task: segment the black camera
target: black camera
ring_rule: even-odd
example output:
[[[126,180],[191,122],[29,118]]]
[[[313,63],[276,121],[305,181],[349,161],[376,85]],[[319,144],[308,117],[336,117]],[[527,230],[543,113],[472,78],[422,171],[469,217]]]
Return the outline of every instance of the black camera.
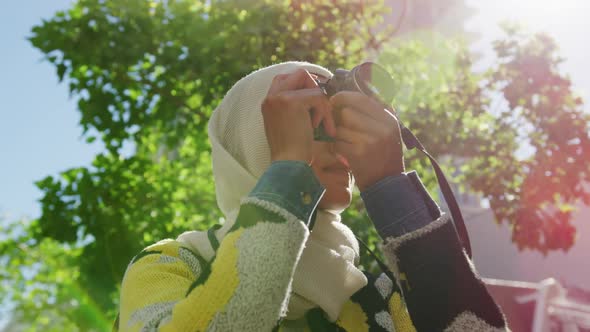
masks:
[[[325,94],[330,97],[341,91],[357,91],[373,98],[384,105],[384,107],[389,108],[393,98],[393,79],[385,69],[376,63],[366,62],[349,71],[344,69],[337,69],[331,79],[324,83],[318,81],[318,85],[322,88]],[[335,140],[326,133],[322,122],[318,127],[314,129],[314,139],[320,141],[333,141]]]

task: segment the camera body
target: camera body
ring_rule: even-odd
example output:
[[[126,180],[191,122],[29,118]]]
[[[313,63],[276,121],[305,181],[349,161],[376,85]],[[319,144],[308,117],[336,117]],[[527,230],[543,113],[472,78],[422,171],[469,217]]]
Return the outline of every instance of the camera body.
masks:
[[[344,69],[337,69],[334,73],[333,77],[324,83],[317,81],[318,85],[328,97],[330,97],[341,91],[357,91],[373,98],[388,108],[393,98],[391,93],[393,85],[393,79],[383,67],[371,62],[365,62],[349,71]],[[335,140],[326,133],[322,122],[318,127],[314,129],[314,140],[332,142]]]
[[[323,83],[319,82],[319,86],[323,89],[327,96],[330,97],[341,91],[360,91],[360,89],[356,83],[353,75],[351,73],[353,72],[343,69],[337,69],[329,80]]]

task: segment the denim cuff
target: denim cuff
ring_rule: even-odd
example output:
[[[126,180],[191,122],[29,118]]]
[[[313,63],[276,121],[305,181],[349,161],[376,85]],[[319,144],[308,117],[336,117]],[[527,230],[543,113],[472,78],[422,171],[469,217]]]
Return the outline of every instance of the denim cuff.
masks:
[[[367,212],[377,231],[383,239],[393,236],[397,237],[419,229],[427,225],[440,217],[440,210],[438,206],[430,196],[415,171],[387,177],[386,177],[371,186],[361,193]]]
[[[311,167],[303,161],[281,160],[279,161],[274,161],[260,178],[249,196],[269,201],[287,210],[301,220],[309,227],[311,217],[326,189],[321,184],[315,175]]]

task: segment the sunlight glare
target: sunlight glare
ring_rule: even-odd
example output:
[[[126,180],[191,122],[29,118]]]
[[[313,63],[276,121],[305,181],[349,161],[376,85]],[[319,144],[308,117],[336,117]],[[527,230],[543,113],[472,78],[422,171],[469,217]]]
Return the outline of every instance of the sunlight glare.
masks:
[[[511,1],[509,6],[511,7],[508,14],[510,16],[515,14],[519,16],[524,24],[534,29],[539,28],[545,28],[550,25],[557,24],[567,26],[568,18],[568,13],[574,11],[590,9],[590,1],[584,0],[518,0],[516,1]]]

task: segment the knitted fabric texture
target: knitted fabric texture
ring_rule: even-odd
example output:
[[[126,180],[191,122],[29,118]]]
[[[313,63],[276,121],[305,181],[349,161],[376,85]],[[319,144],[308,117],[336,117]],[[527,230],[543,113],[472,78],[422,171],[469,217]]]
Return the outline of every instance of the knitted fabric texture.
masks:
[[[244,77],[233,86],[213,113],[208,125],[208,133],[212,148],[212,161],[218,206],[225,215],[225,224],[214,234],[220,242],[234,224],[238,214],[241,200],[253,189],[259,178],[270,165],[270,148],[266,139],[261,106],[275,75],[290,73],[302,67],[312,73],[328,77],[333,76],[326,68],[303,62],[286,62],[258,70]],[[356,267],[359,259],[359,250],[358,243],[351,230],[340,221],[340,211],[318,210],[315,225],[308,239],[294,274],[292,286],[292,299],[289,303],[286,319],[298,319],[310,309],[317,306],[321,307],[332,321],[336,320],[345,302],[356,292],[367,284],[366,276]],[[191,231],[181,235],[178,240],[203,255],[209,261],[215,254],[205,232]]]

